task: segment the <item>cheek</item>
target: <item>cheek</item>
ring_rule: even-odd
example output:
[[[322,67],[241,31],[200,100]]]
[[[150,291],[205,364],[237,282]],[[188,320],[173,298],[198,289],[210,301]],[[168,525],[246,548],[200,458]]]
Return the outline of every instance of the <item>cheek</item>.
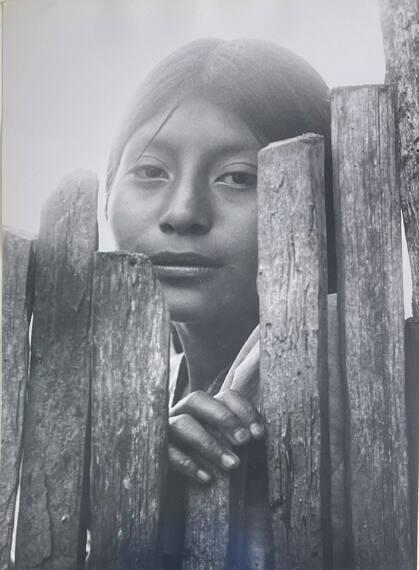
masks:
[[[231,242],[234,246],[235,254],[240,261],[242,266],[245,266],[249,270],[255,271],[257,267],[258,250],[257,213],[257,207],[256,200],[252,200],[248,206],[235,212],[232,216],[230,227],[230,236]]]
[[[138,247],[141,243],[143,235],[147,233],[147,229],[153,222],[154,216],[153,209],[149,204],[139,201],[134,190],[128,186],[125,186],[121,184],[112,190],[114,194],[111,198],[109,206],[109,219],[110,223],[117,247],[124,250],[129,251],[138,250]]]
[[[229,215],[224,221],[225,248],[229,250],[230,269],[223,293],[224,302],[234,307],[235,313],[246,312],[257,308],[257,290],[256,286],[258,263],[257,218],[257,206],[256,197],[247,204],[243,204],[230,210]]]

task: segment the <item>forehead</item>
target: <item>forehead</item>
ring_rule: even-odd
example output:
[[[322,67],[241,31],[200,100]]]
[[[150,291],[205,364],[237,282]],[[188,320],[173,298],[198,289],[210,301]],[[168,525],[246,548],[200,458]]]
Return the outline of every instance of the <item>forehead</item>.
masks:
[[[220,154],[246,152],[257,152],[262,146],[245,122],[236,114],[212,103],[201,99],[191,99],[180,104],[165,123],[167,114],[161,114],[154,117],[144,124],[136,131],[127,144],[123,154],[123,162],[131,162],[148,149],[152,149],[180,153],[186,152],[203,153],[216,156]]]

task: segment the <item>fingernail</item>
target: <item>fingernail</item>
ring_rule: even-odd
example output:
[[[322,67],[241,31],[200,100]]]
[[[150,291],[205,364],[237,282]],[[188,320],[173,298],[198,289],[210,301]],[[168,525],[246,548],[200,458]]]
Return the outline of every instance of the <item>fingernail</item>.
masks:
[[[226,469],[230,469],[238,465],[240,461],[238,457],[231,454],[223,453],[221,457],[221,460],[222,464]]]
[[[249,432],[244,428],[239,428],[234,432],[234,436],[235,440],[239,443],[243,443],[248,440],[249,436]]]
[[[211,476],[208,473],[201,469],[198,469],[196,472],[196,477],[202,481],[206,483],[207,483],[211,480]]]
[[[258,423],[254,422],[256,423],[252,423],[249,427],[249,429],[252,435],[257,438],[262,436],[264,432],[264,429],[262,425]]]

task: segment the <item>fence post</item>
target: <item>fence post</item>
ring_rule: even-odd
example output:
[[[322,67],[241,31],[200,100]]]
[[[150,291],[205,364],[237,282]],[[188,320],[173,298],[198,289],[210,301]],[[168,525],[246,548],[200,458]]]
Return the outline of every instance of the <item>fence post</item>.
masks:
[[[234,473],[230,474],[217,472],[215,480],[207,488],[191,481],[188,485],[187,496],[187,510],[183,570],[239,570],[244,567],[243,552],[244,499],[246,468],[246,454],[242,449],[240,453],[241,463],[240,468]]]
[[[396,129],[398,141],[397,150],[400,166],[400,179],[401,203],[408,246],[412,273],[413,296],[412,303],[414,316],[419,317],[419,159],[419,8],[417,0],[380,0],[381,17],[386,65],[386,82],[395,83],[397,95],[396,120]]]
[[[405,325],[405,338],[406,360],[405,368],[406,378],[406,406],[408,437],[409,473],[409,494],[411,533],[413,545],[413,557],[416,557],[417,542],[418,514],[418,447],[419,425],[418,405],[419,399],[419,318],[412,317],[406,320]]]
[[[260,299],[262,408],[267,430],[267,460],[270,482],[270,504],[273,520],[275,568],[324,569],[331,563],[330,516],[329,444],[327,426],[328,394],[327,371],[327,279],[324,194],[324,147],[322,137],[311,134],[271,145],[259,152],[258,196],[259,200],[259,267],[258,286]]]
[[[73,570],[78,567],[79,555],[83,556],[80,516],[82,497],[85,442],[90,385],[89,332],[90,325],[91,277],[93,253],[97,246],[97,180],[93,174],[81,173],[66,178],[47,202],[42,214],[40,232],[35,249],[35,289],[30,376],[24,430],[24,452],[22,469],[20,507],[17,531],[16,566],[20,570],[36,567],[51,570]]]
[[[166,471],[168,390],[169,323],[160,288],[152,272],[151,263],[142,255],[116,252],[95,254],[93,293],[93,344],[94,350],[92,392],[92,566],[98,570],[160,569],[158,537],[159,517]]]
[[[400,205],[397,180],[394,110],[394,92],[391,86],[364,86],[353,88],[340,88],[332,91],[332,147],[334,167],[334,185],[338,256],[338,305],[342,346],[342,365],[349,417],[347,440],[346,472],[349,531],[352,535],[354,570],[412,569],[409,521],[406,425],[404,386],[404,347],[401,248]]]
[[[417,0],[399,0],[395,2],[380,0],[381,17],[386,66],[386,81],[395,83],[398,96],[396,111],[396,130],[398,141],[397,149],[400,161],[400,180],[401,202],[412,276],[412,302],[413,318],[407,321],[405,327],[406,349],[406,391],[409,457],[410,498],[412,539],[414,546],[414,557],[417,548],[418,490],[418,463],[419,423],[418,419],[419,399],[418,355],[417,350],[419,335],[419,158],[419,8]]]
[[[189,482],[187,492],[187,499],[184,559],[182,566],[182,570],[199,570],[204,567],[210,570],[225,570],[227,562],[230,518],[229,514],[230,498],[230,475],[219,472],[211,485],[206,488],[197,483]]]
[[[0,570],[7,570],[9,566],[15,513],[16,496],[19,479],[19,473],[22,450],[23,418],[28,375],[29,353],[29,324],[32,308],[33,284],[33,267],[32,262],[33,240],[10,230],[3,229],[3,275],[2,308],[3,321],[2,326],[2,370],[0,407],[1,417],[0,474]]]

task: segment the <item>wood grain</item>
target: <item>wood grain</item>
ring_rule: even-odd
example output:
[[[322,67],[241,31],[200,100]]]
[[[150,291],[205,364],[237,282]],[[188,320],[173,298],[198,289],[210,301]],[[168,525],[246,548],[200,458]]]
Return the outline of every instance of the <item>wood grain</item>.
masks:
[[[327,371],[327,279],[324,194],[324,148],[322,136],[305,135],[294,139],[269,145],[259,153],[258,195],[259,199],[259,266],[258,287],[260,298],[262,407],[267,433],[267,458],[270,482],[270,504],[273,520],[275,568],[322,569],[330,565],[330,511],[329,446],[327,426],[328,394]],[[321,477],[324,483],[321,491]]]
[[[191,482],[188,487],[187,517],[185,539],[185,552],[182,570],[200,570],[205,567],[209,570],[223,570],[227,568],[230,520],[229,508],[230,504],[230,475],[218,471],[214,482],[207,487]]]
[[[419,317],[419,5],[417,0],[380,0],[381,18],[386,65],[386,82],[395,83],[397,95],[396,117],[397,135],[397,151],[400,163],[400,181],[401,203],[412,274],[412,308],[414,317]]]
[[[156,569],[160,568],[158,533],[163,484],[166,472],[167,448],[169,322],[159,285],[153,274],[151,264],[143,255],[114,252],[95,254],[93,293],[93,331],[94,353],[92,402],[92,567],[98,570]]]
[[[414,559],[417,551],[418,507],[418,464],[419,414],[418,415],[419,406],[419,318],[412,318],[406,319],[405,326],[406,358],[406,407],[408,434],[409,493],[411,532],[414,554]]]
[[[0,570],[7,570],[9,566],[15,513],[16,497],[19,480],[19,472],[23,446],[23,431],[24,409],[29,368],[29,323],[32,310],[33,282],[33,239],[11,230],[3,230],[3,248],[2,271],[3,278],[2,301],[2,377],[0,383],[1,438],[0,453]]]
[[[204,568],[208,570],[239,570],[244,567],[245,546],[244,542],[245,492],[247,460],[245,451],[239,452],[241,463],[239,469],[231,474],[218,471],[214,480],[208,487],[192,482],[188,485],[184,558],[182,570],[200,570]]]
[[[337,89],[332,91],[332,142],[334,169],[334,191],[338,254],[338,306],[342,347],[342,364],[349,417],[346,465],[347,519],[353,542],[353,568],[357,570],[412,569],[409,523],[406,424],[404,388],[404,322],[402,288],[400,205],[397,176],[394,106],[394,93],[391,86],[363,86]]]
[[[93,253],[97,246],[97,227],[96,218],[98,181],[92,173],[80,172],[66,178],[47,202],[42,213],[40,231],[35,250],[35,289],[30,380],[28,386],[28,399],[25,420],[20,509],[17,532],[16,565],[19,570],[36,567],[51,570],[73,570],[77,567],[83,546],[80,517],[82,498],[85,444],[90,385],[90,353],[89,336]]]
[[[416,552],[417,532],[417,497],[418,489],[417,474],[419,425],[417,421],[419,401],[419,379],[414,367],[417,362],[417,353],[418,341],[417,324],[419,317],[419,5],[417,0],[379,0],[386,65],[386,82],[394,83],[397,91],[396,122],[397,148],[400,165],[400,181],[401,203],[412,276],[412,310],[415,320],[406,322],[406,393],[409,446],[409,464],[412,541]]]

